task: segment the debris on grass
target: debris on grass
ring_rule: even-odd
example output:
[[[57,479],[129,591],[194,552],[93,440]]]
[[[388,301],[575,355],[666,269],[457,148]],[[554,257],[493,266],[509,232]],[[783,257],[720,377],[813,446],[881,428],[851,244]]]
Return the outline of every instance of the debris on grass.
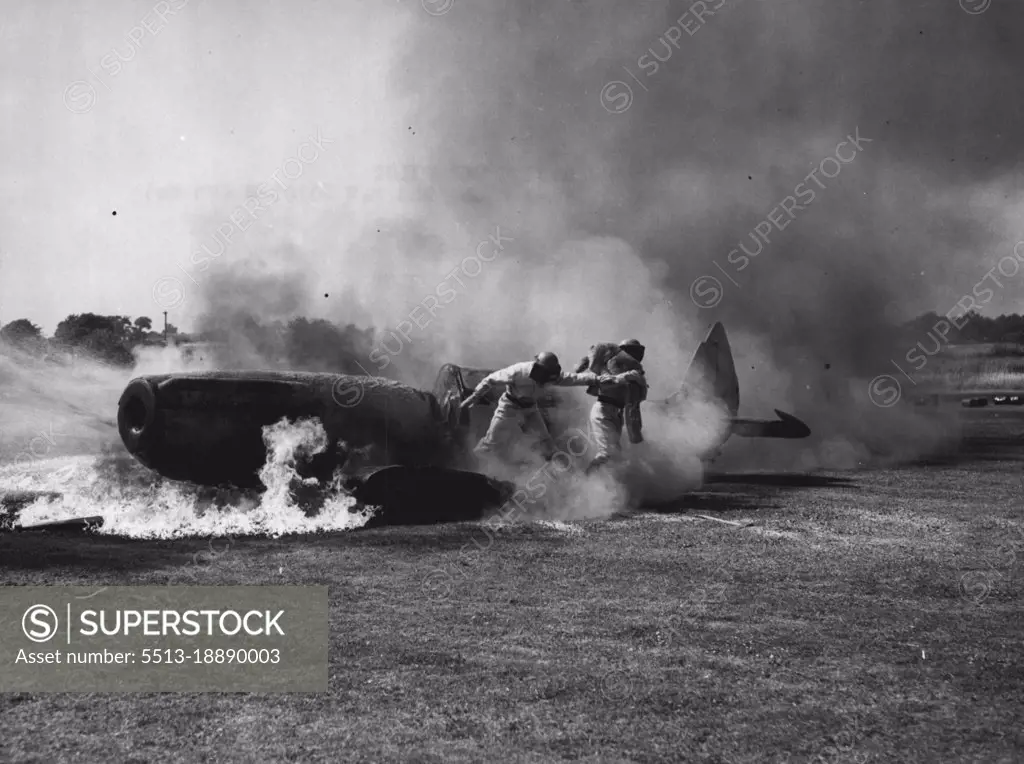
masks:
[[[755,524],[753,521],[748,521],[744,523],[727,520],[708,515],[698,514],[694,516],[697,517],[722,523],[737,527],[749,527]]]

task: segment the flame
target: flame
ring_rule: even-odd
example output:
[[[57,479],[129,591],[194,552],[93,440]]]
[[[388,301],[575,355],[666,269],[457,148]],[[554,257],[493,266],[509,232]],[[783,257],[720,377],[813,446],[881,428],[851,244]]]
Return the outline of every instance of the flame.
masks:
[[[124,453],[113,451],[105,455],[68,457],[0,468],[0,490],[54,491],[62,494],[60,499],[40,498],[23,509],[19,521],[25,525],[100,514],[106,519],[100,533],[142,539],[169,539],[190,537],[271,536],[352,530],[363,526],[375,512],[373,508],[357,508],[355,500],[340,488],[340,474],[329,485],[319,486],[314,478],[301,479],[295,470],[297,460],[323,451],[329,441],[319,420],[303,420],[293,423],[285,420],[263,429],[269,457],[259,475],[267,490],[259,494],[229,489],[212,489],[164,480],[150,473]],[[296,493],[316,493],[317,512],[310,515],[296,499]]]

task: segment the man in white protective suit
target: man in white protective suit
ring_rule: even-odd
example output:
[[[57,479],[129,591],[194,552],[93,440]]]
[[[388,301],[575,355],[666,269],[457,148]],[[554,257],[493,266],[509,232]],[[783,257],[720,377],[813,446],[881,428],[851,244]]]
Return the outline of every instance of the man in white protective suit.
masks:
[[[557,356],[550,352],[542,352],[530,361],[521,362],[493,372],[485,377],[460,406],[463,411],[474,405],[496,385],[505,384],[505,390],[499,399],[487,431],[474,450],[478,456],[494,455],[506,459],[515,440],[524,435],[538,440],[541,455],[548,461],[557,450],[537,403],[546,386],[594,386],[602,382],[623,384],[641,376],[634,371],[614,377],[607,375],[602,376],[591,372],[575,373],[563,373]]]

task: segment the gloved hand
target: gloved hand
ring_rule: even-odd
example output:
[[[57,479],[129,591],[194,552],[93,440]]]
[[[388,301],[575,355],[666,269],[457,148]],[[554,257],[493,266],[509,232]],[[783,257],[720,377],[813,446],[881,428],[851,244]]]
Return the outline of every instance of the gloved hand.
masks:
[[[643,382],[645,379],[643,372],[636,370],[631,370],[618,375],[615,377],[616,381],[621,383],[636,382]]]
[[[631,382],[643,383],[645,381],[644,374],[637,370],[632,370],[616,375],[606,373],[599,376],[599,382],[602,384],[623,384]]]

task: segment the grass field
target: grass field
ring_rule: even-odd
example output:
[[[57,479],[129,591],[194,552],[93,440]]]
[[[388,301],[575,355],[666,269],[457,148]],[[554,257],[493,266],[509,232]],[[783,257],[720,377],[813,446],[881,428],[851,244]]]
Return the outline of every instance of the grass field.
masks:
[[[1024,390],[1024,347],[1013,343],[979,343],[966,345],[952,345],[933,357],[927,358],[924,366],[918,371],[909,371],[917,383],[950,391],[976,389]]]
[[[572,525],[534,523],[503,526],[489,538],[480,524],[385,528],[300,538],[154,542],[16,534],[0,534],[0,566],[7,584],[328,584],[330,588],[330,690],[325,695],[0,695],[0,761],[353,761],[441,761],[1006,762],[1024,761],[1024,642],[1021,638],[1024,489],[1020,453],[1010,451],[891,471],[797,476],[734,476],[661,511]],[[729,519],[744,528],[703,519],[698,513]]]

